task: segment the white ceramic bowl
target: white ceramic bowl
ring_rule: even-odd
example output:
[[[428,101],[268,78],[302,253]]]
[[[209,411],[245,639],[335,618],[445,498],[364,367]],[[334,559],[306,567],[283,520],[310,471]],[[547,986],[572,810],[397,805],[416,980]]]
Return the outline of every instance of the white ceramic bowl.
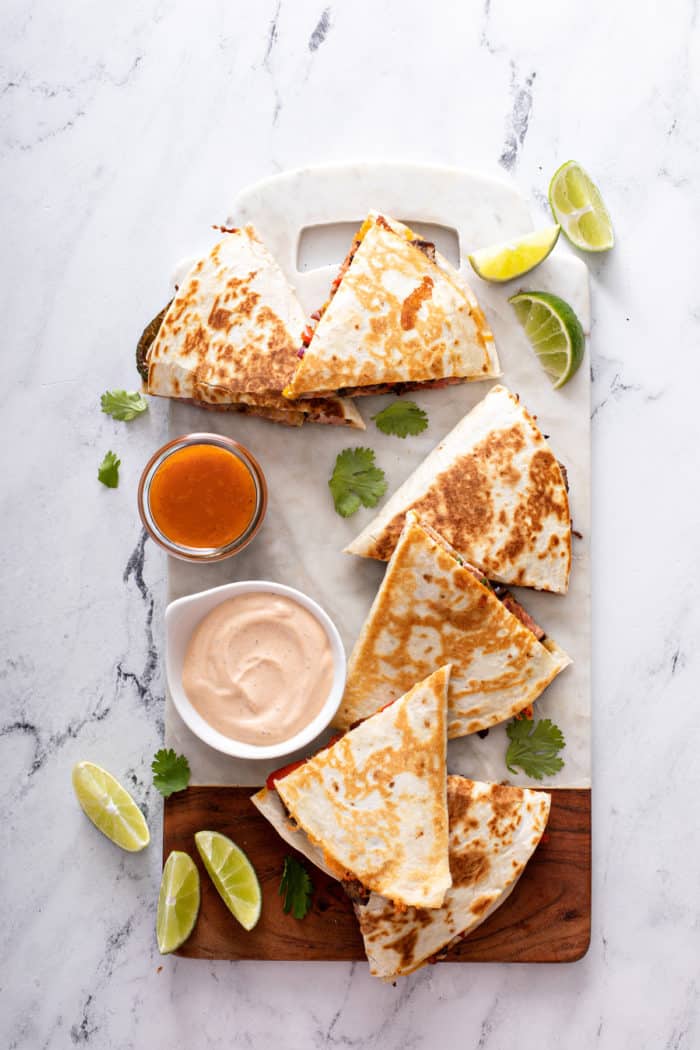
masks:
[[[325,611],[309,597],[296,589],[270,581],[242,581],[221,586],[173,601],[166,609],[166,673],[170,694],[178,712],[189,729],[206,744],[223,753],[245,759],[267,759],[285,756],[308,744],[326,728],[337,711],[344,691],[346,675],[346,659],[343,644],[337,629]],[[223,601],[250,592],[278,594],[295,601],[314,615],[325,631],[329,641],[333,658],[334,674],[331,690],[322,708],[312,721],[294,736],[275,744],[260,746],[231,739],[210,726],[189,701],[182,686],[182,672],[185,654],[193,631],[206,614]]]

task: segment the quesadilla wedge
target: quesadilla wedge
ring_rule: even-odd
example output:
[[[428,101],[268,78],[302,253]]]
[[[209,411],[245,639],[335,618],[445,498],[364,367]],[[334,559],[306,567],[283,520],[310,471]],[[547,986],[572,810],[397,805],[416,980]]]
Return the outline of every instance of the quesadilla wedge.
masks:
[[[359,921],[372,974],[388,980],[413,971],[431,960],[443,958],[451,948],[471,933],[508,898],[540,841],[548,820],[551,796],[545,792],[473,781],[460,776],[447,776],[447,795],[449,818],[449,856],[452,882],[439,909],[414,908],[398,909],[389,900],[376,893],[366,894],[356,882],[344,882]],[[277,794],[263,788],[251,800],[285,841],[331,877],[338,877],[325,865],[322,852],[310,842],[302,829],[292,829]]]
[[[428,908],[439,907],[451,882],[448,861],[448,828],[446,798],[446,714],[449,665],[435,672],[385,709],[373,715],[330,746],[280,778],[273,777],[274,787],[291,817],[323,854],[324,864],[340,878],[357,880],[366,890],[379,892],[400,907],[418,905]]]
[[[354,905],[363,937],[372,975],[387,980],[412,972],[430,960],[437,959],[471,933],[502,905],[513,890],[541,839],[549,816],[551,796],[545,792],[473,781],[457,776],[449,776],[447,785],[450,828],[450,864],[452,884],[440,909],[412,908],[400,911],[389,901],[373,893],[366,902],[355,899]]]
[[[410,511],[378,592],[350,658],[344,696],[333,722],[343,729],[404,693],[408,687],[448,661],[451,665],[448,699],[448,738],[472,734],[506,720],[530,705],[571,661],[520,606],[504,587],[491,588],[483,573],[466,563],[442,537]]]
[[[346,549],[347,553],[388,561],[397,543],[408,511],[415,510],[423,523],[434,527],[462,557],[492,581],[566,594],[571,564],[571,526],[566,476],[533,418],[515,395],[499,384],[463,418],[398,489],[377,516]]]
[[[224,237],[190,270],[162,317],[156,318],[144,332],[137,357],[141,360],[148,394],[190,400],[211,408],[242,411],[298,426],[307,421],[343,424],[364,429],[364,423],[352,402],[336,398],[322,398],[295,405],[282,396],[283,388],[293,375],[305,322],[302,308],[282,271],[250,225],[240,229],[223,229]]]
[[[311,317],[317,323],[307,329],[295,374],[285,389],[285,396],[295,399],[337,394],[344,397],[397,391],[498,377],[500,370],[492,333],[473,293],[457,270],[427,242],[401,223],[372,211],[356,236],[323,308]]]

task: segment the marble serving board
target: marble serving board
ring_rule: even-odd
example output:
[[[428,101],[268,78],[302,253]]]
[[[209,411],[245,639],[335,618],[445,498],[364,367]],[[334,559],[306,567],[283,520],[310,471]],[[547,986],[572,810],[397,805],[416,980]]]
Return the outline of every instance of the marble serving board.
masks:
[[[491,729],[485,740],[475,736],[449,742],[449,771],[472,777],[531,786],[586,788],[590,785],[590,379],[588,355],[574,378],[560,391],[553,390],[522,333],[507,298],[520,288],[557,292],[573,306],[587,334],[590,326],[588,271],[563,243],[529,278],[502,286],[482,283],[471,270],[466,256],[473,250],[532,230],[529,205],[512,183],[477,174],[444,168],[390,164],[356,164],[299,170],[270,178],[240,193],[224,220],[228,226],[252,222],[294,286],[307,314],[322,304],[352,235],[339,239],[338,223],[359,225],[370,208],[381,210],[437,237],[439,247],[459,253],[459,266],[473,288],[494,332],[503,373],[500,381],[519,394],[568,470],[573,526],[581,536],[574,539],[571,584],[566,597],[513,589],[542,627],[573,657],[573,665],[560,675],[537,702],[536,715],[554,719],[565,734],[564,769],[540,784],[509,773],[504,762],[507,740],[503,725]],[[200,566],[169,558],[169,594],[170,600],[234,580],[270,579],[299,588],[318,601],[337,624],[349,655],[382,577],[385,564],[342,554],[342,550],[376,512],[363,508],[347,520],[335,513],[327,484],[339,450],[359,445],[371,446],[386,473],[389,496],[455,424],[488,392],[493,382],[478,382],[410,394],[429,415],[429,427],[423,434],[403,440],[380,433],[370,420],[392,397],[359,398],[356,402],[367,424],[367,432],[310,424],[296,429],[233,413],[216,413],[172,401],[170,409],[170,436],[205,430],[231,435],[251,449],[262,465],[269,485],[269,507],[263,527],[254,542],[242,554],[223,562]],[[211,750],[187,729],[167,697],[165,724],[166,743],[189,756],[193,784],[259,785],[280,760],[265,763],[237,760]],[[204,251],[217,235],[212,232],[210,241],[192,247]]]

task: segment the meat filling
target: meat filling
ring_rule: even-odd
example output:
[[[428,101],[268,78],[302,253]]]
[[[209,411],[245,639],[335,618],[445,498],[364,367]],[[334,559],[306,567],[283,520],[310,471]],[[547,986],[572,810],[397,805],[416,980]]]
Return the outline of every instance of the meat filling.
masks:
[[[542,642],[547,637],[546,633],[516,600],[508,589],[503,584],[491,584],[479,570],[460,559],[460,564],[476,578],[489,587],[509,612],[514,616],[529,630],[534,634],[538,641]]]
[[[566,467],[559,461],[557,461],[559,466],[562,473],[563,478],[566,491],[569,492],[569,484],[567,472]]]
[[[343,888],[347,895],[354,904],[366,904],[370,896],[370,892],[358,879],[344,879],[342,883]]]
[[[436,262],[436,251],[435,244],[426,240],[420,238],[416,238],[411,241],[412,244],[426,255],[432,262]]]
[[[391,393],[399,396],[411,391],[429,389],[439,389],[458,384],[463,383],[465,379],[458,377],[450,377],[446,378],[421,381],[380,384],[358,387],[340,388],[336,394],[341,397],[373,396]]]
[[[513,615],[527,628],[534,634],[538,641],[542,642],[547,637],[546,633],[516,600],[510,592],[502,585],[497,584],[492,587],[493,591],[508,611]]]

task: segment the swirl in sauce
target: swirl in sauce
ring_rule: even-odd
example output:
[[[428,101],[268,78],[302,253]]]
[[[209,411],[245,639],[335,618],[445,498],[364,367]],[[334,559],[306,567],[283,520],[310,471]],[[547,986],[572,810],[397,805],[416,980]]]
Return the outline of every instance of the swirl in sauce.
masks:
[[[188,699],[208,724],[229,738],[254,745],[270,745],[289,739],[311,722],[321,709],[330,692],[334,674],[332,651],[325,630],[312,613],[295,601],[283,595],[254,592],[228,599],[209,612],[198,625],[189,642],[183,666],[182,683]]]

